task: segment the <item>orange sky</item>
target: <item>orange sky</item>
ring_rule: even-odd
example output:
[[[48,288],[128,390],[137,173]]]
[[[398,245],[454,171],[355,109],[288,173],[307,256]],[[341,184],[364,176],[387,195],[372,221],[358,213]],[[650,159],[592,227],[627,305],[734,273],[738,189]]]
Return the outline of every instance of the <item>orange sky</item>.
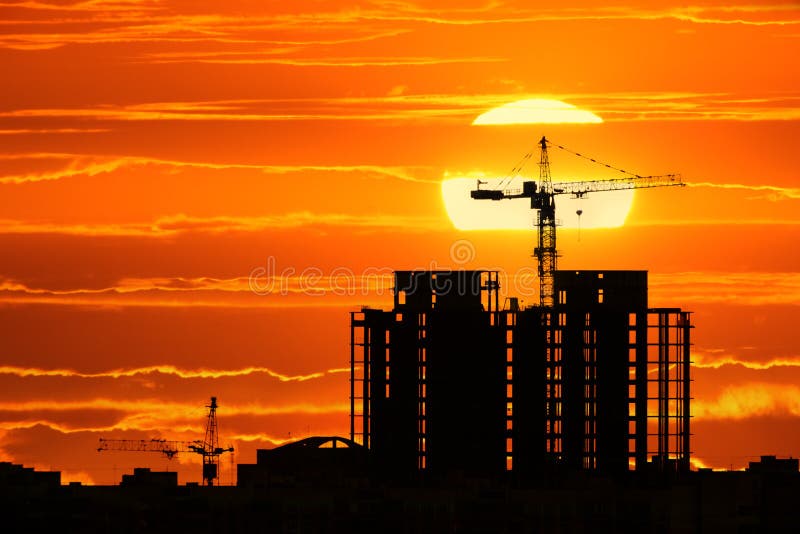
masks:
[[[693,455],[707,466],[740,467],[759,454],[800,455],[800,349],[795,328],[800,316],[800,92],[800,8],[795,5],[729,1],[692,4],[665,2],[570,2],[559,8],[552,2],[315,1],[91,0],[5,0],[0,3],[0,302],[0,459],[64,471],[63,479],[112,483],[136,464],[166,469],[167,461],[155,455],[95,452],[97,437],[192,439],[200,437],[208,396],[219,397],[222,440],[237,446],[236,462],[255,462],[254,450],[298,436],[347,432],[348,311],[364,303],[389,306],[390,295],[342,290],[342,273],[440,266],[502,269],[510,273],[532,266],[533,231],[457,231],[445,213],[439,186],[446,173],[505,175],[541,136],[639,174],[681,173],[691,187],[637,192],[625,228],[560,232],[563,268],[649,269],[652,306],[680,306],[695,312]],[[553,98],[596,113],[605,123],[581,125],[470,126],[475,117],[494,107],[525,98]],[[255,295],[247,279],[270,261],[287,276],[284,291]],[[605,177],[561,151],[550,153],[554,178]],[[195,458],[172,460],[183,482],[200,479]],[[475,255],[467,264],[452,260],[451,245],[467,239]]]

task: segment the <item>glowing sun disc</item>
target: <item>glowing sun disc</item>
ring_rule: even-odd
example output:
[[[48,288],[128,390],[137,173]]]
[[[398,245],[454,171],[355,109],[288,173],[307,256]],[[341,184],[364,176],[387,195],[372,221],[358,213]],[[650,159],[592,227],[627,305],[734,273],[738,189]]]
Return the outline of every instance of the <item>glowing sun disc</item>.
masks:
[[[592,112],[579,109],[575,106],[558,100],[544,99],[526,99],[505,104],[492,109],[478,116],[471,124],[476,125],[542,124],[577,123],[603,123],[602,119]]]

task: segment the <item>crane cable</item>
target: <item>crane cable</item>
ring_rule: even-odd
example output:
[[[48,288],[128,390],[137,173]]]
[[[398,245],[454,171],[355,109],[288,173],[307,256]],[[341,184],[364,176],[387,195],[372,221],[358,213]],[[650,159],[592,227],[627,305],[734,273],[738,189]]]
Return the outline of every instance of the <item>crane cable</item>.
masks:
[[[530,151],[523,156],[519,161],[500,182],[496,187],[497,190],[501,190],[505,187],[508,186],[513,179],[518,176],[522,169],[530,158],[532,157],[534,151]]]
[[[572,150],[562,145],[554,144],[549,141],[547,143],[552,146],[601,166],[617,171],[634,178],[642,178],[641,175],[625,170]],[[512,180],[518,176],[524,166],[533,155],[533,150],[523,156],[517,164],[500,182],[495,189],[500,190],[509,185]]]
[[[642,176],[631,172],[597,160],[596,159],[574,151],[561,145],[554,144],[553,146],[594,163],[622,173],[635,178],[642,178]]]

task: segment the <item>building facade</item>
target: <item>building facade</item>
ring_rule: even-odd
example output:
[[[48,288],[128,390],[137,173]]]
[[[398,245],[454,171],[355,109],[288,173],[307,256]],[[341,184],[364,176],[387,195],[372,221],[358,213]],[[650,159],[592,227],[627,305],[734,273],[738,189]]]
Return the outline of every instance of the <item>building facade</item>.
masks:
[[[533,477],[556,470],[588,470],[614,474],[634,469],[688,470],[690,454],[690,314],[677,308],[648,308],[646,271],[559,271],[555,273],[556,305],[548,308],[536,306],[520,309],[513,298],[502,310],[499,305],[499,274],[493,271],[397,271],[392,310],[365,309],[351,313],[351,438],[369,449],[373,461],[386,472],[458,473],[488,475],[510,471]]]

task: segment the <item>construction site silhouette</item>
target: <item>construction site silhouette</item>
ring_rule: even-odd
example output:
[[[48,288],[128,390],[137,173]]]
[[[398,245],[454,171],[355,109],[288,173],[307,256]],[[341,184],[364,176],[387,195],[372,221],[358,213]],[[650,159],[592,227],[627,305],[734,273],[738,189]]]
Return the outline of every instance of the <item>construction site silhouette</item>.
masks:
[[[210,399],[204,440],[197,442],[101,440],[98,450],[155,451],[170,457],[182,451],[203,455],[203,484],[178,485],[177,474],[141,468],[123,476],[119,487],[61,486],[58,473],[41,473],[10,464],[0,464],[0,491],[4,515],[27,532],[69,530],[233,532],[575,532],[740,532],[797,530],[795,507],[800,493],[798,460],[766,456],[741,473],[691,469],[691,313],[680,308],[649,308],[647,271],[558,270],[556,196],[568,194],[578,198],[596,192],[684,185],[679,175],[640,176],[554,144],[559,149],[623,174],[622,178],[552,183],[546,137],[539,141],[539,181],[523,180],[521,189],[504,189],[515,175],[489,190],[481,180],[470,194],[474,200],[528,199],[536,214],[539,305],[524,307],[511,295],[500,306],[501,272],[490,270],[395,271],[392,309],[364,308],[350,312],[349,436],[312,436],[269,450],[257,450],[256,464],[237,464],[237,486],[218,486],[220,456],[234,449],[220,446],[216,420],[217,398]]]
[[[324,436],[308,438],[257,453],[256,464],[239,464],[237,486],[178,485],[177,474],[141,468],[123,476],[119,486],[61,485],[60,475],[0,462],[0,508],[11,531],[156,532],[570,532],[574,531],[643,532],[725,532],[796,531],[796,505],[800,490],[799,461],[768,456],[740,471],[690,470],[691,314],[678,308],[648,308],[646,271],[556,271],[554,275],[555,305],[524,307],[511,298],[500,308],[497,271],[399,271],[395,273],[394,306],[389,310],[366,308],[351,313],[350,437]],[[108,441],[104,450],[178,451],[181,443],[161,441],[142,445]],[[214,464],[225,450],[215,445],[204,465]],[[213,468],[203,467],[207,481]]]

